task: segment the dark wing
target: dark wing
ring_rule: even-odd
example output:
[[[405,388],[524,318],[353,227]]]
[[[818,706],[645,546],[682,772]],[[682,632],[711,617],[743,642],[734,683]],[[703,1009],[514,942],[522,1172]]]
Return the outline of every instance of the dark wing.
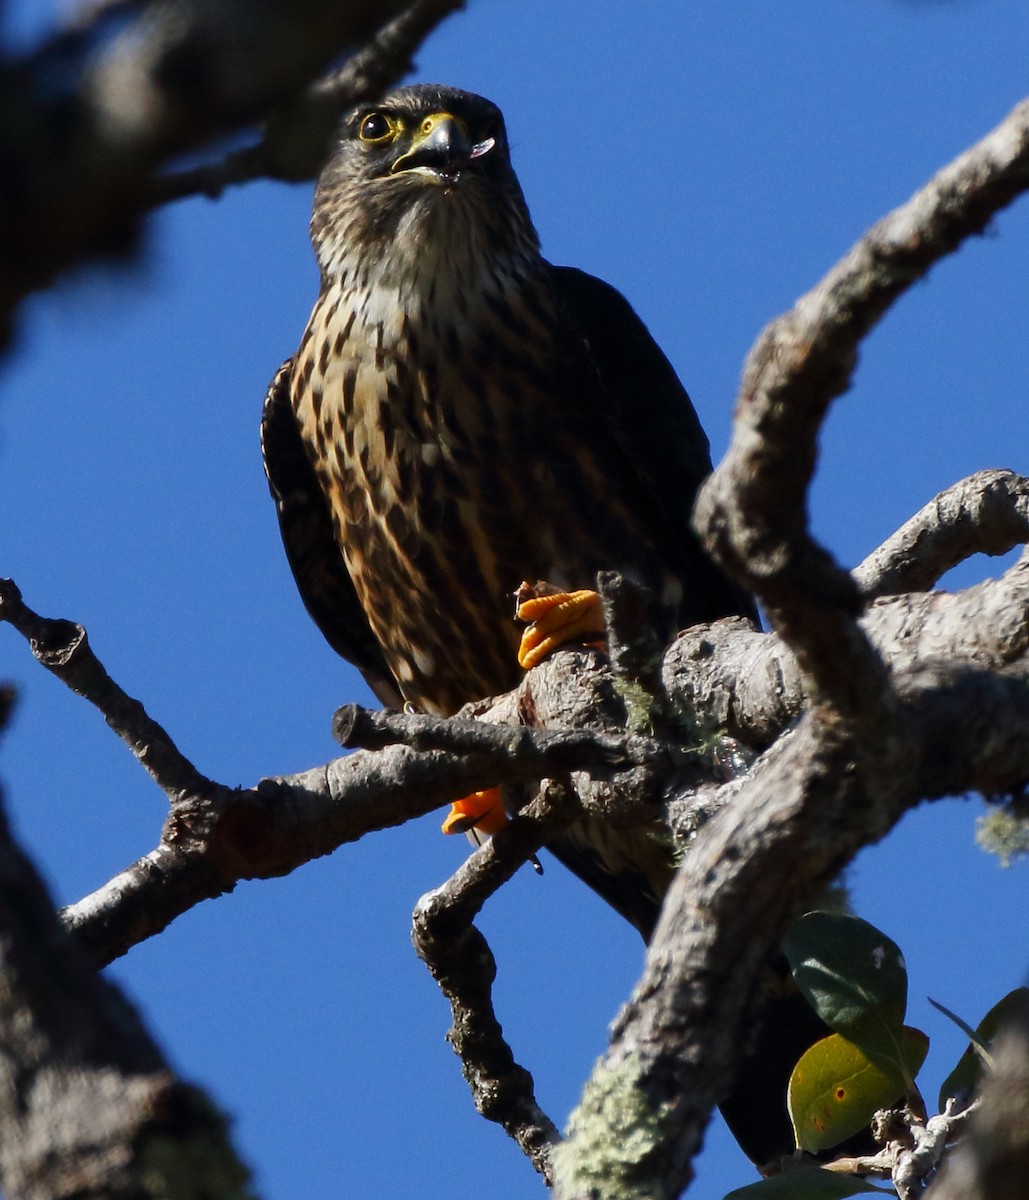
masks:
[[[380,702],[389,707],[402,708],[402,698],[365,616],[343,558],[336,543],[328,505],[302,443],[290,401],[289,388],[293,359],[289,359],[281,366],[270,384],[262,412],[261,439],[265,470],[278,515],[280,530],[287,558],[306,609],[333,649],[357,667]]]
[[[598,380],[600,401],[607,430],[615,436],[630,468],[641,481],[649,509],[648,522],[665,532],[668,563],[689,585],[679,614],[682,626],[734,613],[757,620],[753,602],[706,557],[691,529],[691,512],[698,486],[711,471],[709,443],[687,393],[668,360],[626,299],[615,288],[577,269],[551,267],[552,286]],[[666,846],[663,879],[660,861],[662,852],[644,832],[624,831],[617,836],[588,821],[572,835],[554,841],[548,849],[618,911],[649,941],[672,870],[671,848]]]
[[[738,613],[758,623],[753,600],[709,561],[692,531],[691,514],[698,487],[711,471],[709,443],[687,393],[672,366],[628,301],[615,288],[575,268],[551,267],[551,281],[599,376],[609,426],[659,510],[677,544],[673,553],[679,561],[688,564],[688,576],[693,585],[683,605],[683,626]]]

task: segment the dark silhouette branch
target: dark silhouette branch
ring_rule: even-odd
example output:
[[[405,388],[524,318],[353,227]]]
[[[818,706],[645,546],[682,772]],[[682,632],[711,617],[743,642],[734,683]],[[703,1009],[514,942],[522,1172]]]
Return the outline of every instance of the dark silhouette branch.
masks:
[[[99,7],[89,22],[55,36],[25,58],[0,63],[0,150],[6,186],[0,189],[0,343],[7,338],[13,312],[25,294],[48,285],[61,271],[99,257],[123,256],[134,248],[158,170],[174,157],[287,107],[345,51],[359,46],[407,7],[399,0],[141,0]],[[320,134],[301,136],[304,123],[283,117],[284,135],[277,143],[278,170],[289,173],[290,136],[298,136],[297,158],[306,163],[319,136],[328,136],[328,114],[347,85],[345,72],[314,105],[321,113]],[[395,57],[380,68],[371,60],[377,52],[409,58],[412,40],[386,38],[354,69],[352,84],[391,76],[401,66]],[[430,28],[447,7],[422,3],[407,32]]]
[[[342,113],[351,106],[377,97],[413,70],[412,56],[428,35],[448,16],[464,7],[464,0],[416,0],[340,67],[307,87],[301,95],[276,109],[266,121],[259,141],[229,153],[218,160],[157,176],[149,190],[148,205],[153,207],[195,195],[217,198],[229,187],[265,178],[296,182],[314,178],[326,157],[327,147]]]

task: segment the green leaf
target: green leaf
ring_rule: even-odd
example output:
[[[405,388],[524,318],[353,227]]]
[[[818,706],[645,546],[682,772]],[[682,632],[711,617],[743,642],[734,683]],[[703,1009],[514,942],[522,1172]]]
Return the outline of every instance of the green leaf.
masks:
[[[870,1055],[837,1033],[818,1042],[803,1055],[792,1073],[788,1091],[788,1106],[798,1148],[814,1152],[836,1145],[868,1125],[876,1110],[893,1104],[911,1088],[911,1081],[924,1061],[928,1048],[928,1038],[918,1029],[903,1027],[896,1044],[899,1055]]]
[[[1003,997],[986,1015],[972,1034],[967,1025],[934,1001],[933,1005],[953,1018],[966,1033],[971,1034],[972,1043],[965,1051],[954,1068],[943,1082],[939,1096],[939,1107],[942,1112],[948,1100],[976,1087],[983,1073],[982,1053],[975,1045],[976,1041],[988,1048],[1000,1026],[1029,1003],[1029,988],[1019,987]]]
[[[869,1193],[890,1196],[896,1195],[891,1191],[887,1193],[854,1176],[835,1173],[812,1166],[807,1165],[788,1170],[777,1176],[734,1190],[727,1195],[723,1200],[841,1200],[854,1195]]]
[[[828,1026],[871,1056],[903,1057],[898,1043],[906,1009],[908,974],[897,944],[867,922],[848,914],[816,912],[807,914],[789,931],[783,945],[799,988]]]

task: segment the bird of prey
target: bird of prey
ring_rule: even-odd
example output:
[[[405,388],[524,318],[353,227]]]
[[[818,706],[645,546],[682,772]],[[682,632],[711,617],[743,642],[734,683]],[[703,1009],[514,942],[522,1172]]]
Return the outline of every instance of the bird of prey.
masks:
[[[509,156],[502,114],[491,102],[454,88],[420,84],[348,113],[317,186],[311,228],[321,274],[321,289],[298,351],[277,372],[267,396],[262,429],[265,464],[289,561],[307,609],[333,648],[358,667],[381,702],[448,716],[469,701],[511,689],[520,675],[512,596],[522,581],[546,581],[579,614],[578,593],[594,588],[598,571],[615,570],[647,590],[652,625],[667,641],[682,627],[732,614],[755,615],[750,601],[708,559],[690,528],[696,490],[711,468],[707,438],[673,369],[627,301],[609,284],[545,260]],[[594,822],[570,830],[552,850],[649,937],[674,867],[669,847],[653,830],[613,832]],[[802,1051],[826,1030],[816,1021],[791,1041],[776,1031],[779,1120],[755,1131],[753,1081],[725,1109],[750,1157],[763,1161],[793,1148],[782,1102],[790,1069]],[[578,627],[563,628],[557,620],[557,641]]]

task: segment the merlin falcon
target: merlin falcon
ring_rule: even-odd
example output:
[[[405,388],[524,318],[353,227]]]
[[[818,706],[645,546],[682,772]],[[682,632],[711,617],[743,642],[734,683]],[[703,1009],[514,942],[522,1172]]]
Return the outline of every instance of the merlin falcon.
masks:
[[[404,87],[347,115],[317,186],[311,228],[322,284],[298,351],[275,375],[265,405],[261,442],[289,562],[306,607],[333,649],[358,667],[381,702],[447,716],[472,700],[510,690],[525,666],[564,640],[594,643],[604,635],[592,593],[599,570],[613,570],[646,589],[652,626],[667,641],[681,628],[733,614],[755,615],[750,601],[705,557],[689,520],[697,488],[711,468],[707,438],[672,367],[626,300],[605,282],[545,260],[509,157],[503,117],[493,103],[447,86]],[[649,938],[673,869],[668,843],[653,831],[616,831],[575,826],[551,849]],[[792,1148],[787,1124],[767,1136],[744,1129],[757,1100],[750,1094],[731,1123],[750,1156],[762,1160]],[[512,598],[523,581],[544,581],[538,637],[523,645]],[[780,1110],[790,1067],[824,1026],[803,1031],[777,1084]]]

